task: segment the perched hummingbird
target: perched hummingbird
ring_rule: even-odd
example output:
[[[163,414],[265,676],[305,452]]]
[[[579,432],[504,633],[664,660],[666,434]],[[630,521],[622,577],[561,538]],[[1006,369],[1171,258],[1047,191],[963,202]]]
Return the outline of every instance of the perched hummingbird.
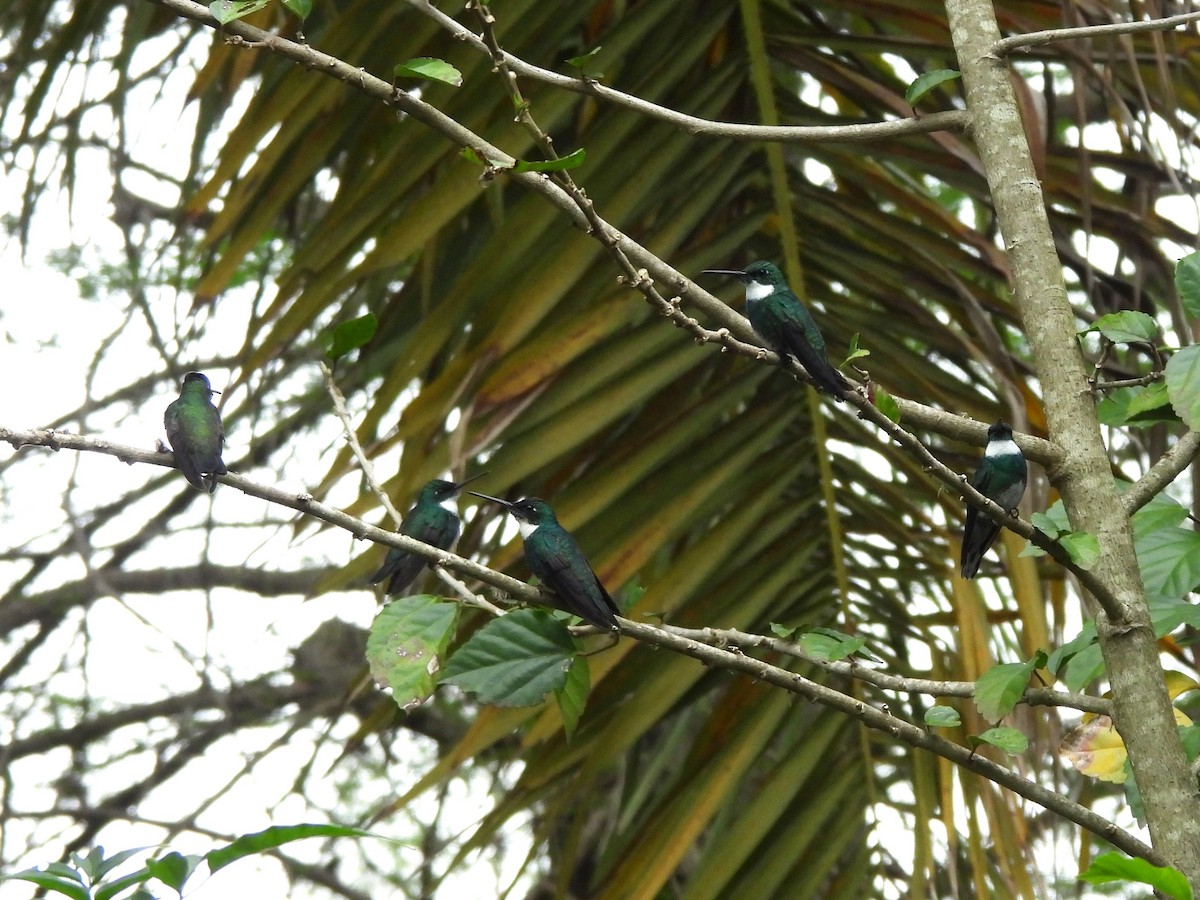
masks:
[[[975,489],[1006,510],[1015,510],[1023,496],[1027,480],[1027,462],[1013,439],[1011,427],[1000,420],[988,429],[988,440],[982,461],[969,482]],[[961,576],[969,580],[976,575],[982,558],[997,537],[1001,526],[987,515],[974,507],[968,506],[961,553]]]
[[[458,483],[442,480],[429,481],[420,491],[416,502],[404,516],[399,529],[399,533],[447,551],[459,537],[460,521],[455,500],[464,485],[482,476],[484,472]],[[424,557],[399,548],[389,548],[383,566],[371,577],[370,584],[376,584],[389,578],[385,593],[389,596],[399,594],[409,587],[429,561]]]
[[[747,315],[753,327],[780,356],[785,357],[790,354],[800,362],[818,388],[841,400],[852,386],[827,359],[825,342],[807,308],[791,290],[779,268],[767,261],[756,261],[744,270],[708,269],[702,273],[732,275],[745,284]]]
[[[213,493],[216,485],[216,475],[226,474],[227,470],[221,458],[224,436],[221,418],[211,399],[213,390],[207,377],[200,372],[189,372],[184,375],[179,398],[168,405],[164,415],[164,426],[178,466],[192,486]]]
[[[619,628],[616,620],[619,610],[591,567],[575,539],[558,521],[551,507],[542,499],[529,497],[513,502],[471,491],[473,495],[505,506],[516,519],[523,539],[525,560],[542,585],[551,591],[561,600],[564,609],[602,630],[618,634]]]

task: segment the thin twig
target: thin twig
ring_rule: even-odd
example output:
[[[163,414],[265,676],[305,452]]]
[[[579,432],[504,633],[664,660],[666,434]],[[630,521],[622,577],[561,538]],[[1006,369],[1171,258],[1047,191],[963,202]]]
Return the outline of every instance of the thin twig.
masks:
[[[1174,16],[1135,22],[1116,23],[1092,26],[1084,26],[1055,29],[1010,36],[994,43],[992,51],[995,56],[1002,57],[1016,50],[1025,50],[1054,42],[1117,35],[1164,31],[1199,20],[1200,12],[1192,12]]]

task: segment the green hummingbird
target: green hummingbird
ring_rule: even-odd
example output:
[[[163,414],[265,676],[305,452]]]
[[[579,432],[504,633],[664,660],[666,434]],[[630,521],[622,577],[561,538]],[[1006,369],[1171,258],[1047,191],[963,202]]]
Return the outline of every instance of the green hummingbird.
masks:
[[[187,372],[183,379],[179,398],[169,404],[164,415],[164,425],[177,465],[192,486],[212,493],[215,489],[217,475],[227,474],[227,470],[221,458],[224,436],[220,414],[211,399],[213,390],[207,377],[199,372]]]
[[[503,505],[516,518],[524,543],[524,556],[529,567],[543,585],[558,597],[564,609],[603,631],[619,634],[617,619],[620,611],[591,567],[575,539],[558,521],[550,505],[544,500],[534,497],[511,501],[471,491],[472,495]]]
[[[1014,511],[1023,497],[1027,480],[1027,462],[1013,438],[1011,427],[999,420],[988,429],[988,440],[981,463],[970,479],[972,487],[1006,510]],[[1001,526],[985,513],[968,505],[961,554],[961,577],[971,579],[977,574],[982,558],[997,537]]]
[[[747,316],[754,328],[781,357],[793,356],[800,362],[818,389],[828,393],[840,401],[852,387],[836,368],[828,361],[825,342],[809,310],[789,287],[784,276],[777,266],[767,261],[756,261],[744,270],[708,269],[702,273],[734,276],[745,284]]]
[[[455,499],[465,485],[488,473],[484,472],[460,482],[432,479],[419,492],[417,501],[404,516],[399,529],[399,533],[444,550],[449,550],[459,536],[461,524]],[[406,590],[429,562],[426,558],[406,550],[394,547],[389,549],[383,565],[369,580],[372,585],[388,579],[385,593],[390,597]]]

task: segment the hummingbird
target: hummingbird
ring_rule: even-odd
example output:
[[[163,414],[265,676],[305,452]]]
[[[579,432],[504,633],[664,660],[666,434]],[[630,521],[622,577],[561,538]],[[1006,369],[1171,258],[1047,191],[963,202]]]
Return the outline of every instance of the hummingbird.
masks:
[[[460,482],[441,480],[431,480],[419,492],[417,501],[404,516],[398,530],[401,534],[447,551],[458,538],[461,525],[455,500],[464,485],[486,474],[485,472]],[[401,548],[390,548],[382,566],[370,579],[370,585],[389,579],[385,593],[390,596],[399,594],[409,587],[429,561],[424,557]]]
[[[747,316],[754,328],[781,357],[793,356],[800,362],[818,389],[831,394],[840,401],[852,387],[836,368],[828,361],[825,343],[809,310],[790,288],[779,268],[769,261],[756,261],[745,270],[707,269],[702,273],[732,275],[745,284]]]
[[[164,425],[177,465],[192,486],[213,493],[216,485],[216,475],[226,474],[227,470],[221,458],[224,436],[220,414],[212,402],[213,390],[207,377],[199,372],[187,372],[183,379],[179,397],[167,406],[164,416]]]
[[[575,539],[558,521],[550,505],[538,497],[528,497],[512,502],[470,490],[472,495],[503,505],[516,518],[524,543],[524,556],[529,567],[543,585],[557,596],[565,609],[603,631],[620,633],[616,618],[620,611],[591,567]]]
[[[970,482],[975,489],[1006,510],[1015,511],[1024,493],[1027,480],[1027,462],[1013,438],[1011,427],[999,420],[988,429],[988,440],[981,463],[972,476]],[[976,575],[982,558],[997,537],[1001,526],[981,510],[968,506],[961,552],[961,576],[969,580]]]

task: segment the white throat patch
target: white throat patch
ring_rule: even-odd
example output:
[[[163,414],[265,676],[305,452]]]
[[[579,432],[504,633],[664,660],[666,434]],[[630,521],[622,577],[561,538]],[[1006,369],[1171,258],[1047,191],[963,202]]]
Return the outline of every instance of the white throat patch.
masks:
[[[458,515],[457,499],[452,496],[441,501],[439,505],[444,509],[453,514]]]
[[[519,530],[523,539],[529,537],[536,531],[539,526],[533,523],[527,522],[521,519],[517,519]]]
[[[1016,443],[1011,438],[998,441],[990,441],[985,448],[985,458],[991,458],[1019,455],[1020,451]]]
[[[746,297],[748,301],[758,301],[764,299],[774,291],[773,285],[756,281],[751,281],[746,284]]]

